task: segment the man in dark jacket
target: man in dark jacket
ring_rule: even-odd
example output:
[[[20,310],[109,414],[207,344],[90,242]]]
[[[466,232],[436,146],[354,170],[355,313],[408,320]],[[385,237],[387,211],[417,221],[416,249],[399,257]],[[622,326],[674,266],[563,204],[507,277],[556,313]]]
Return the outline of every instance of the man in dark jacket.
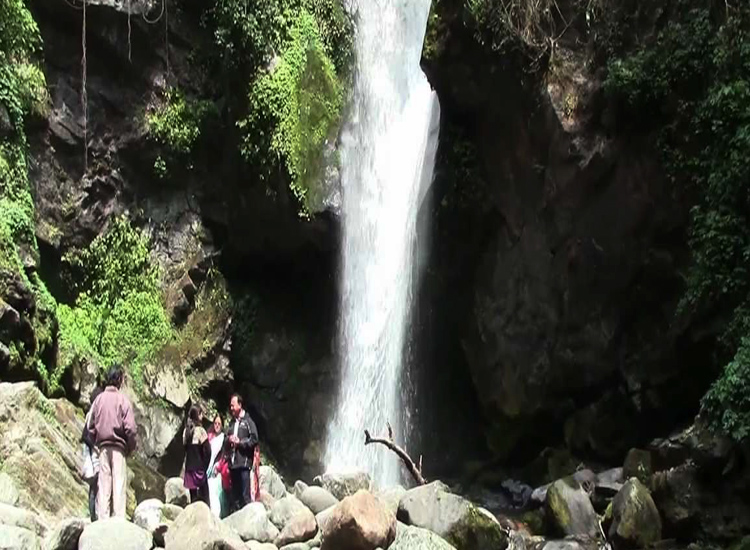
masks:
[[[241,396],[233,394],[230,401],[230,411],[233,417],[228,426],[225,439],[225,453],[229,465],[232,484],[232,507],[233,511],[239,510],[249,503],[250,477],[250,472],[253,462],[254,449],[258,442],[257,428],[254,422],[243,408],[243,401]]]
[[[105,519],[112,516],[125,518],[126,510],[126,493],[127,471],[125,458],[136,448],[136,428],[132,406],[129,400],[120,390],[123,380],[123,369],[118,366],[114,366],[108,371],[105,390],[96,399],[91,408],[89,423],[90,437],[99,450],[100,469],[98,479],[98,492],[97,515],[99,519]]]

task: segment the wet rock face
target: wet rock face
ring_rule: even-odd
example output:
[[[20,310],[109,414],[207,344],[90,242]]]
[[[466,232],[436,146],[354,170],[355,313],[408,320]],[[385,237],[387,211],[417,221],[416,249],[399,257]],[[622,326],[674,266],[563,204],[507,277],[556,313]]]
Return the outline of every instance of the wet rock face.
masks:
[[[476,394],[488,423],[488,441],[495,454],[517,458],[524,444],[535,451],[546,441],[559,440],[564,421],[591,406],[597,410],[577,420],[580,450],[616,459],[645,434],[632,429],[650,412],[650,430],[685,415],[705,389],[707,381],[682,375],[701,359],[695,348],[684,348],[677,332],[667,333],[682,286],[678,270],[686,259],[687,200],[674,194],[662,175],[658,154],[646,143],[621,138],[605,125],[605,103],[597,76],[589,71],[590,61],[570,44],[560,44],[564,61],[532,74],[519,68],[529,61],[483,49],[460,17],[460,2],[444,0],[435,9],[444,41],[423,60],[423,66],[440,99],[442,108],[441,144],[434,188],[433,271],[426,280],[437,287],[430,307],[448,307],[452,315],[441,316],[454,330],[432,328],[453,339],[453,346],[432,356],[435,373],[455,368],[458,352],[470,372]],[[457,294],[471,306],[463,308],[454,299]],[[576,108],[565,109],[566,97]]]

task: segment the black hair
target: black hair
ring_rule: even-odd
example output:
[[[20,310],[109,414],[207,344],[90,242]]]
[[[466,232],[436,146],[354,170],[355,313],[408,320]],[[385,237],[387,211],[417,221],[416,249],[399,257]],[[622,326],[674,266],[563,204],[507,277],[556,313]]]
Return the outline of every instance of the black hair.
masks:
[[[231,400],[236,398],[238,403],[242,408],[243,404],[243,399],[241,395],[237,393],[233,393],[230,398],[230,402],[231,404]]]
[[[114,386],[119,389],[121,387],[123,380],[123,369],[119,364],[115,364],[110,367],[105,378],[106,382],[106,386]]]
[[[200,415],[202,411],[198,405],[193,405],[189,410],[183,441],[184,445],[188,445],[192,442],[194,430],[199,423]]]

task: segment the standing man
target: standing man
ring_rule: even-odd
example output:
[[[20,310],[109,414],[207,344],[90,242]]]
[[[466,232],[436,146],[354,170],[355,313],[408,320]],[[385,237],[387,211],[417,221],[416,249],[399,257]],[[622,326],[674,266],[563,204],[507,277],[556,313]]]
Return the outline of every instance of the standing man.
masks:
[[[225,454],[229,464],[232,486],[231,490],[233,511],[241,510],[244,506],[250,502],[250,472],[253,462],[254,450],[258,443],[258,437],[256,425],[243,408],[243,401],[241,395],[233,394],[230,401],[230,411],[233,417],[228,426],[225,439]]]
[[[129,400],[120,390],[123,380],[123,369],[118,365],[114,365],[107,373],[105,390],[97,397],[90,411],[90,435],[99,450],[100,467],[98,485],[97,514],[99,519],[105,519],[113,516],[125,518],[126,512],[126,499],[127,477],[126,458],[136,447],[136,428],[132,406]]]

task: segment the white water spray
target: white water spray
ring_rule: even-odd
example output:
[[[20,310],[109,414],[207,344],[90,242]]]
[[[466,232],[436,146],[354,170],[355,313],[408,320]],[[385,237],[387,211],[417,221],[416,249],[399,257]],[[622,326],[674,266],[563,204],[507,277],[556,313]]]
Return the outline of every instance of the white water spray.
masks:
[[[328,472],[366,471],[381,485],[400,482],[400,467],[394,454],[378,445],[364,446],[364,429],[369,428],[374,434],[385,433],[387,423],[392,424],[398,444],[408,445],[409,401],[400,396],[405,347],[412,306],[412,286],[417,279],[416,250],[418,208],[431,181],[437,140],[438,103],[419,65],[431,0],[350,0],[357,18],[356,69],[351,117],[343,135],[341,152],[343,233],[339,349],[342,376],[336,413],[329,426],[325,459]]]

